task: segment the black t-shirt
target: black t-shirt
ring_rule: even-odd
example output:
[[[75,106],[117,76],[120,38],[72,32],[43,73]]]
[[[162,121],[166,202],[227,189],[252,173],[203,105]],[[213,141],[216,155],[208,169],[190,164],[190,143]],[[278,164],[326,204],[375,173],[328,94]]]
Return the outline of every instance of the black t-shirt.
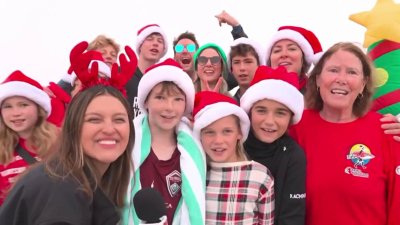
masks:
[[[131,79],[127,82],[126,87],[127,98],[130,105],[132,106],[134,117],[137,117],[140,113],[140,112],[137,101],[138,86],[143,74],[138,67]]]
[[[116,225],[120,219],[117,209],[114,205],[98,187],[94,193],[92,202],[88,197],[79,187],[79,185],[71,178],[60,179],[49,176],[44,170],[44,166],[40,165],[21,178],[16,184],[7,197],[0,209],[0,225],[53,225],[57,224],[62,225]]]

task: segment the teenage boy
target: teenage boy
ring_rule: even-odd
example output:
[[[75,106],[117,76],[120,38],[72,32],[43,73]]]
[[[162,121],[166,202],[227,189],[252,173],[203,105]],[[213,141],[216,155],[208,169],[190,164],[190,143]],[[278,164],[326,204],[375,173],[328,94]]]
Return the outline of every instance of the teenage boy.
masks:
[[[256,42],[250,39],[243,37],[237,39],[232,43],[229,55],[229,60],[230,72],[232,73],[238,84],[238,86],[232,89],[230,93],[239,104],[239,102],[241,97],[245,92],[248,88],[254,76],[255,72],[260,65],[264,65],[265,63],[264,55],[261,46]]]
[[[246,151],[250,158],[266,166],[271,172],[275,181],[275,211],[274,224],[285,224],[304,225],[305,221],[305,184],[306,162],[305,153],[301,148],[287,133],[288,127],[299,122],[302,116],[304,105],[303,95],[299,90],[299,83],[297,73],[288,73],[284,67],[279,67],[276,69],[272,69],[266,66],[260,66],[256,72],[250,86],[240,99],[240,105],[249,115],[251,123],[251,128],[247,139],[244,145]]]
[[[138,116],[141,113],[138,106],[137,94],[138,92],[138,85],[142,77],[144,72],[151,66],[159,62],[162,57],[166,55],[168,48],[168,44],[167,37],[162,29],[159,25],[155,24],[150,24],[143,27],[137,32],[136,47],[136,53],[138,56],[138,66],[136,72],[126,85],[126,89],[129,103],[133,106],[134,117]]]
[[[142,113],[134,119],[135,133],[135,143],[133,151],[134,165],[134,173],[128,193],[128,202],[141,188],[152,187],[159,191],[166,203],[167,217],[168,224],[195,225],[203,225],[205,220],[205,177],[206,173],[205,156],[200,146],[193,138],[190,123],[186,116],[190,115],[193,109],[195,92],[192,81],[182,69],[177,62],[172,59],[168,59],[163,62],[150,67],[143,76],[138,87],[138,106]],[[123,213],[123,224],[139,224],[140,222],[134,210],[131,208]]]

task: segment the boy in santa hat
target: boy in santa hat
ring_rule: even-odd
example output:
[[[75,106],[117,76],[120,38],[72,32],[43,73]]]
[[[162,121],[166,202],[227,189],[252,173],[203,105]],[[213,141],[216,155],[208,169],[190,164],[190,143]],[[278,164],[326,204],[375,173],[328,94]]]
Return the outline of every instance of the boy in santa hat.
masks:
[[[244,145],[246,151],[250,158],[266,166],[271,172],[275,180],[275,224],[288,224],[303,225],[305,221],[305,184],[306,160],[304,152],[301,148],[287,133],[288,127],[299,122],[302,116],[304,105],[303,96],[299,90],[299,81],[296,73],[287,72],[284,67],[278,67],[276,70],[266,66],[259,66],[250,85],[250,86],[240,99],[240,106],[248,113],[251,123],[251,128],[247,139]]]
[[[205,155],[193,138],[189,120],[185,117],[190,115],[193,108],[195,91],[192,81],[188,75],[182,70],[177,62],[172,59],[168,59],[163,62],[150,67],[143,76],[138,87],[138,106],[142,113],[134,119],[135,135],[135,142],[133,151],[134,167],[134,173],[132,177],[131,187],[129,188],[127,201],[130,202],[132,198],[142,187],[153,187],[160,192],[166,203],[168,224],[195,225],[204,225],[205,213]],[[127,208],[123,213],[123,224],[139,224],[140,222],[133,208]]]
[[[150,24],[145,26],[138,30],[137,34],[136,45],[136,53],[138,56],[138,66],[133,77],[128,82],[126,86],[128,101],[133,107],[134,113],[134,117],[138,116],[140,113],[137,96],[139,83],[142,77],[144,72],[151,66],[159,62],[161,58],[165,56],[168,50],[168,42],[167,37],[162,28],[157,24]]]

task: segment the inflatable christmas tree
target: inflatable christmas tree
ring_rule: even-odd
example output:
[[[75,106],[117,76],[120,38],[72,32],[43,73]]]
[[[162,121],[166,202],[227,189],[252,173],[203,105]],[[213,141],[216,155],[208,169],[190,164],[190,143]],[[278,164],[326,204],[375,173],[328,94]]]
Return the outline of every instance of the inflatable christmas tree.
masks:
[[[354,14],[350,16],[350,20],[360,24],[367,28],[364,41],[364,47],[368,48],[368,54],[373,61],[376,68],[376,71],[373,78],[376,89],[373,97],[374,99],[372,110],[378,111],[383,114],[390,113],[394,115],[400,114],[400,4],[393,3],[393,0],[378,0],[373,8],[369,11]]]

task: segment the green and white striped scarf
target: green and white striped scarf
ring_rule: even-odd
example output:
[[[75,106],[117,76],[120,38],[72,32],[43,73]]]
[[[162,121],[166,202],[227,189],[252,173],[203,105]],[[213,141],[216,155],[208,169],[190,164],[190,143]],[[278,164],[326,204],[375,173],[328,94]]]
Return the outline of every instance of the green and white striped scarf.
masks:
[[[190,126],[190,122],[187,118],[183,117],[181,121],[176,127],[177,141],[177,147],[180,152],[180,159],[181,175],[182,179],[181,188],[182,197],[175,212],[172,225],[204,225],[205,221],[205,196],[206,166],[204,153],[198,142],[194,140]],[[128,189],[127,200],[125,208],[122,213],[122,225],[136,225],[140,224],[140,220],[137,216],[132,203],[133,196],[141,189],[140,176],[140,167],[150,153],[151,147],[151,135],[147,114],[142,114],[134,119],[135,133],[135,142],[133,152],[134,172],[131,172],[131,181]]]

